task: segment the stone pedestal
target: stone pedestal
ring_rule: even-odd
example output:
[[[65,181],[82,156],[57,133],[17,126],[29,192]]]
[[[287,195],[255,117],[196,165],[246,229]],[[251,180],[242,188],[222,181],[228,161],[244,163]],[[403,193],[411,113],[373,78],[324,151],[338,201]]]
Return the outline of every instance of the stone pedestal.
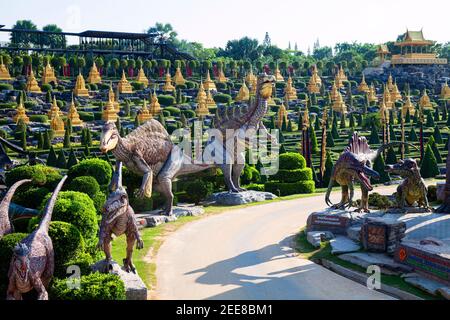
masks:
[[[328,208],[322,211],[316,212],[311,213],[307,220],[307,226],[306,228],[307,232],[314,231],[329,231],[335,234],[347,235],[347,230],[358,218],[354,213],[344,210],[340,210]]]
[[[237,193],[229,192],[225,192],[215,193],[208,198],[206,202],[210,204],[223,205],[239,205],[249,203],[275,199],[277,196],[269,192],[262,192],[250,190],[249,191],[245,191]]]
[[[180,217],[187,216],[196,216],[200,215],[204,213],[204,209],[202,207],[194,206],[178,206],[173,208],[173,213],[171,216],[163,215],[160,210],[155,210],[136,214],[136,218],[140,225],[144,227],[155,227],[161,224],[171,222],[176,220]]]
[[[361,230],[361,241],[365,250],[372,252],[386,252],[390,254],[393,254],[399,244],[401,239],[405,237],[406,223],[402,221],[395,221],[379,218],[366,218],[363,223]]]
[[[111,262],[112,268],[111,273],[119,276],[124,283],[125,287],[126,295],[126,300],[147,300],[147,288],[142,280],[136,270],[136,273],[124,271],[121,266],[114,261]],[[93,271],[100,271],[104,270],[105,265],[106,261],[102,260],[91,266]]]
[[[450,285],[450,243],[431,238],[429,238],[422,240],[412,240],[402,241],[397,248],[394,257],[395,261],[411,267],[417,273],[434,280]]]

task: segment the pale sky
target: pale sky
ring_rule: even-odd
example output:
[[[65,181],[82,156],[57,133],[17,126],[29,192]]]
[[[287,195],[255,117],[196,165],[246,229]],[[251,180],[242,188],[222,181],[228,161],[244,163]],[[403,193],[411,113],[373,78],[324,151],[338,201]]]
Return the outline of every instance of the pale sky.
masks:
[[[55,23],[65,31],[77,32],[91,30],[142,32],[157,22],[169,22],[179,34],[179,38],[203,43],[207,47],[225,47],[227,40],[248,36],[262,41],[267,30],[273,42],[281,48],[287,48],[289,40],[292,46],[297,42],[299,49],[305,52],[318,38],[321,46],[333,46],[338,42],[360,42],[381,43],[394,40],[408,28],[413,31],[423,28],[425,37],[440,42],[449,42],[450,21],[449,23],[450,1],[440,0],[314,0],[307,1],[283,0],[274,1],[264,0],[137,0],[130,1],[122,0],[103,1],[99,0],[82,0],[64,1],[42,0],[36,1],[18,0],[10,1],[2,0],[0,6],[0,23],[9,28],[19,19],[30,19],[40,28],[47,24]],[[7,41],[7,33],[0,33],[0,41]]]

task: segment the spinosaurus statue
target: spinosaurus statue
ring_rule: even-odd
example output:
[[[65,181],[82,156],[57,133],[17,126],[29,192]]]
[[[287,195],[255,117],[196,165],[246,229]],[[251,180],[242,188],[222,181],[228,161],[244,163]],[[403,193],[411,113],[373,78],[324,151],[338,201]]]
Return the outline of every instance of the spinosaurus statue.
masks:
[[[135,273],[135,268],[132,262],[133,247],[136,242],[136,249],[142,249],[144,245],[139,233],[134,211],[129,204],[128,195],[122,184],[122,163],[118,161],[118,169],[114,174],[111,192],[103,207],[103,211],[99,234],[99,239],[97,247],[105,252],[106,262],[105,270],[107,273],[110,269],[111,257],[111,247],[112,235],[119,236],[125,234],[127,243],[126,253],[126,257],[123,261],[124,267],[126,272],[131,272]]]
[[[335,209],[343,209],[352,207],[354,192],[354,180],[360,183],[362,193],[360,207],[355,211],[362,212],[369,212],[368,203],[368,192],[374,190],[370,182],[370,176],[379,180],[380,174],[372,169],[372,162],[386,149],[397,145],[406,144],[417,149],[416,147],[408,143],[400,142],[393,142],[381,145],[377,150],[371,150],[365,137],[360,137],[357,132],[354,132],[349,144],[344,150],[336,162],[333,168],[325,198],[326,204]],[[341,201],[337,204],[332,204],[330,200],[330,194],[335,181],[341,186],[342,192]]]
[[[9,210],[12,198],[15,192],[21,185],[33,181],[29,179],[24,179],[19,181],[18,181],[12,185],[3,198],[0,204],[0,238],[7,234],[13,233],[14,229],[9,217]]]
[[[7,300],[22,300],[22,294],[30,291],[33,289],[37,290],[39,300],[48,300],[48,294],[46,289],[53,275],[54,269],[54,255],[53,244],[48,232],[53,210],[58,194],[68,176],[64,176],[56,187],[43,212],[42,218],[36,230],[34,231],[24,239],[14,248],[8,274],[9,282],[7,293]]]
[[[111,151],[118,162],[123,162],[129,170],[144,177],[137,195],[139,197],[151,197],[152,191],[152,186],[166,198],[164,214],[171,215],[173,203],[172,182],[178,176],[194,173],[210,168],[220,166],[224,172],[225,184],[230,192],[239,192],[243,190],[239,186],[239,177],[245,165],[237,164],[227,164],[224,160],[219,164],[208,158],[205,162],[197,164],[178,146],[173,143],[164,127],[156,120],[150,119],[123,138],[119,134],[114,122],[106,122],[102,130],[100,145],[100,150],[104,153]],[[213,157],[236,159],[236,150],[227,150],[225,140],[227,130],[233,130],[233,137],[243,140],[247,129],[261,129],[268,133],[261,121],[267,110],[267,100],[271,96],[275,78],[262,73],[257,79],[257,94],[252,105],[247,110],[244,115],[232,117],[227,113],[216,120],[216,128],[223,133],[222,139],[211,139],[206,143],[218,153]],[[244,152],[238,156],[244,158]]]
[[[400,209],[400,210],[405,211],[405,205],[412,206],[416,201],[419,207],[423,207],[427,211],[431,210],[427,197],[427,188],[423,179],[420,174],[419,167],[414,159],[404,159],[393,165],[387,165],[385,169],[386,172],[399,175],[405,180],[397,187],[396,199],[397,205]]]

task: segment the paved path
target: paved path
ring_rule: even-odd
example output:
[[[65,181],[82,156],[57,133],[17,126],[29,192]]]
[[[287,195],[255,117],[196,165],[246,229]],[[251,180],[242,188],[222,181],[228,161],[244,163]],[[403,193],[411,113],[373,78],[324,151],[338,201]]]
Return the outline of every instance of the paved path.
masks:
[[[269,203],[246,208],[233,210],[204,218],[186,225],[168,237],[162,245],[156,258],[157,270],[157,287],[156,296],[160,299],[391,299],[391,297],[368,289],[364,286],[347,279],[296,255],[290,245],[293,238],[300,228],[306,225],[306,219],[311,211],[325,208],[324,195],[311,197],[287,201]],[[383,193],[392,192],[397,186],[378,187],[375,191]],[[341,195],[333,191],[331,200],[336,203]],[[361,196],[357,192],[356,199]]]

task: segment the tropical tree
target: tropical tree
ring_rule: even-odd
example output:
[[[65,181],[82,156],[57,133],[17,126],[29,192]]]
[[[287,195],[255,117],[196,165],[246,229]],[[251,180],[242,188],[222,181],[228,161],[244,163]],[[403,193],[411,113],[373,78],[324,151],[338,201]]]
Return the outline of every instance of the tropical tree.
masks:
[[[30,30],[34,31],[37,30],[37,26],[30,20],[19,20],[13,25],[10,39],[11,43],[17,46],[22,47],[29,47],[34,44],[35,44],[37,39],[36,34],[33,33],[15,32],[15,30]]]
[[[66,46],[67,41],[65,36],[61,34],[62,35],[54,34],[43,34],[41,37],[42,44],[51,48],[65,48]],[[49,24],[49,25],[44,26],[42,30],[46,32],[58,33],[62,33],[62,29],[57,26],[58,25],[53,24]]]

